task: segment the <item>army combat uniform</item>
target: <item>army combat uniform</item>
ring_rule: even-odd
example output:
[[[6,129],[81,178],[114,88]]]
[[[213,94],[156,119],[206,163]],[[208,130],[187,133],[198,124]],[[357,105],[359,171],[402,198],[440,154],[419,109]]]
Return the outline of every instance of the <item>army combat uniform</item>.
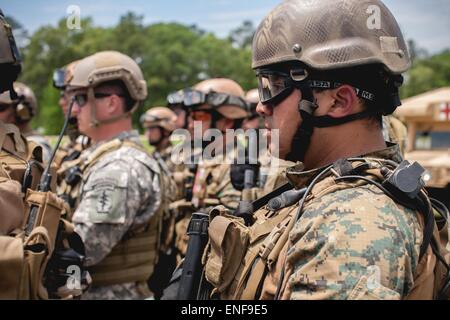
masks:
[[[148,298],[151,294],[148,290],[145,282],[152,273],[156,258],[158,241],[161,198],[160,181],[160,173],[157,163],[143,149],[136,131],[122,133],[114,139],[93,145],[82,154],[83,163],[88,166],[83,170],[83,177],[80,195],[80,202],[73,216],[75,228],[85,242],[86,247],[87,263],[93,278],[93,286],[82,298],[87,299],[137,299]]]
[[[304,172],[301,165],[287,169],[287,177],[292,185],[298,190],[308,186],[315,178],[319,177],[303,205],[300,218],[296,221],[296,215],[299,209],[299,202],[289,206],[279,208],[270,203],[254,213],[255,221],[250,227],[245,227],[243,220],[226,213],[220,206],[212,211],[209,231],[210,241],[209,251],[205,258],[206,279],[216,288],[213,292],[223,299],[275,299],[278,288],[278,298],[287,299],[400,299],[405,297],[431,299],[433,295],[434,271],[435,260],[429,247],[419,262],[419,253],[423,239],[423,220],[420,214],[395,202],[376,187],[361,180],[337,182],[336,178],[346,174],[337,169],[320,177],[323,168]],[[397,145],[366,155],[361,159],[351,162],[353,168],[364,163],[371,163],[373,169],[364,173],[375,181],[380,174],[379,164],[385,160],[402,161]]]

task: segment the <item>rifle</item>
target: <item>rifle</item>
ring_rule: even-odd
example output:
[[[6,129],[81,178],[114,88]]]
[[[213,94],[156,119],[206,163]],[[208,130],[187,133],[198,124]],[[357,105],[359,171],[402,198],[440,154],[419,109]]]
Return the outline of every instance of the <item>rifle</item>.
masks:
[[[177,300],[188,300],[199,299],[201,295],[200,289],[203,276],[204,277],[201,259],[207,243],[208,239],[209,215],[202,213],[193,213],[192,217],[189,224],[187,233],[189,236],[188,246],[186,256],[184,260],[182,273],[179,290],[177,296]]]

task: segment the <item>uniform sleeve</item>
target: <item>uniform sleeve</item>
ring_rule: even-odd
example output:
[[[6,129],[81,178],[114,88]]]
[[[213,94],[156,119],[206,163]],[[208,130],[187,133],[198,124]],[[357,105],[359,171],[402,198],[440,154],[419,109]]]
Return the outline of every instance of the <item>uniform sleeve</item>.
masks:
[[[140,168],[133,168],[132,164],[121,161],[114,161],[100,168],[93,168],[92,172],[83,186],[80,203],[74,214],[73,220],[75,224],[75,229],[79,233],[85,244],[88,265],[95,265],[107,256],[134,223],[136,216],[143,211],[150,219],[151,214],[144,211],[143,207],[148,204],[149,194],[151,190],[151,182],[147,191],[139,183],[139,179],[146,181],[151,181],[151,173],[147,170]]]
[[[416,214],[412,211],[399,206],[386,196],[370,186],[339,191],[325,196],[309,206],[294,227],[290,234],[291,246],[287,253],[287,266],[291,272],[287,284],[291,299],[399,299],[408,293],[413,284],[413,277],[418,258],[422,235]]]

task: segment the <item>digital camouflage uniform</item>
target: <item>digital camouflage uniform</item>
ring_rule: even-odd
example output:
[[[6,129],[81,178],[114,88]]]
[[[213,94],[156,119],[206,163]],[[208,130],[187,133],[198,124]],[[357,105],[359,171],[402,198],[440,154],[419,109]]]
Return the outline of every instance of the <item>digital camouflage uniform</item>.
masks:
[[[399,299],[406,296],[412,288],[423,234],[417,213],[396,203],[372,184],[337,191],[314,200],[306,206],[303,214],[290,233],[286,259],[286,269],[290,271],[284,298],[291,299]],[[400,162],[401,158],[397,146],[368,155],[372,157],[388,159]],[[304,177],[294,169],[288,171],[287,176],[294,184],[296,188],[301,188]]]
[[[81,201],[74,214],[73,220],[77,231],[85,242],[88,266],[94,266],[102,261],[120,241],[125,236],[137,229],[146,225],[151,217],[158,211],[161,201],[161,193],[159,181],[159,173],[156,161],[143,151],[131,146],[123,146],[118,149],[104,155],[84,174],[80,197]],[[147,298],[150,294],[142,284],[132,283],[126,283],[100,287],[95,286],[95,274],[92,288],[82,298],[87,299],[138,299]],[[140,146],[139,134],[135,131],[122,133],[116,138],[124,141],[129,140]],[[86,160],[88,156],[107,141],[92,146],[81,155]]]
[[[186,233],[189,222],[191,217],[191,213],[196,212],[208,213],[211,208],[217,205],[222,205],[231,210],[236,209],[241,199],[241,192],[235,189],[231,183],[230,172],[230,164],[223,163],[222,156],[218,155],[216,159],[202,159],[198,164],[195,175],[193,179],[192,194],[192,198],[189,202],[184,199],[178,202],[179,211],[180,209],[184,216],[176,223],[176,245],[182,256],[185,255],[189,238]]]
[[[336,187],[332,177],[317,181],[303,209],[303,213],[290,232],[286,233],[298,210],[299,204],[273,211],[265,206],[253,214],[256,220],[247,233],[249,238],[247,245],[253,249],[246,248],[241,257],[239,247],[226,251],[227,237],[220,244],[217,239],[222,239],[220,220],[213,219],[210,226],[210,239],[212,247],[222,247],[224,256],[234,256],[238,261],[222,259],[215,249],[208,253],[205,263],[206,277],[217,289],[222,299],[274,299],[282,268],[285,272],[280,298],[286,299],[403,299],[413,288],[423,231],[418,213],[396,203],[377,188],[365,183],[361,185],[347,184]],[[304,172],[301,164],[287,169],[287,179],[298,189],[304,188],[322,170],[318,169]],[[367,158],[401,161],[398,145],[394,145],[383,150],[366,155]],[[272,226],[264,225],[266,221],[272,221]],[[218,276],[218,270],[224,270],[222,276]],[[218,261],[224,262],[217,270]],[[228,273],[233,268],[235,273]]]
[[[80,164],[81,162],[81,155],[90,145],[90,139],[83,135],[77,135],[76,138],[72,138],[57,150],[53,164],[54,164],[57,170],[57,194],[68,203],[72,210],[75,209],[79,201],[79,184],[78,180],[81,179],[82,172],[74,173],[79,175],[79,179],[73,179],[74,167],[81,168]],[[72,175],[72,181],[70,178]]]

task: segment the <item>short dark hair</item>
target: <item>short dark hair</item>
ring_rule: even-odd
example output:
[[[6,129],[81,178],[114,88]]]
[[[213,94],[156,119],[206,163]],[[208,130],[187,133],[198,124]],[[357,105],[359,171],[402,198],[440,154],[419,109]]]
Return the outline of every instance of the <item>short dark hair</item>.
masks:
[[[136,101],[132,99],[123,81],[119,80],[112,80],[114,81],[110,81],[104,82],[98,85],[95,89],[95,91],[106,87],[113,88],[113,92],[116,94],[123,96],[123,97],[125,101],[125,111],[127,112],[131,110],[134,105]]]

